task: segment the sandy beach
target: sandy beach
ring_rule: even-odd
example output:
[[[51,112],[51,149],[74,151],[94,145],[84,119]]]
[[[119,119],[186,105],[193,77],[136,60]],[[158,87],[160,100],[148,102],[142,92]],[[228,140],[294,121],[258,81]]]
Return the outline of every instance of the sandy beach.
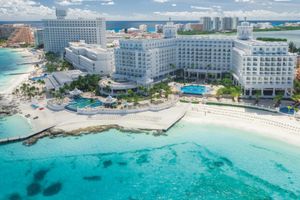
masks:
[[[29,65],[24,66],[26,65],[19,66],[22,67],[26,67],[26,73],[18,75],[14,75],[14,76],[9,82],[7,85],[9,86],[4,89],[5,90],[0,91],[0,94],[10,94],[19,86],[23,83],[27,81],[30,76],[30,75],[34,70],[34,65],[32,64],[27,64]],[[29,62],[28,63],[38,62],[38,55],[35,55],[28,50],[30,49],[22,48],[24,49],[20,49],[14,50],[14,51],[18,52],[20,55],[24,57],[23,63]]]
[[[238,108],[229,107],[209,106],[201,104],[197,105],[193,105],[182,103],[178,103],[175,107],[157,112],[146,112],[134,114],[122,115],[98,115],[90,116],[80,115],[67,111],[55,112],[47,109],[43,110],[35,110],[27,103],[23,103],[19,106],[23,112],[22,115],[30,114],[31,118],[38,117],[36,120],[30,120],[33,128],[33,130],[39,130],[52,125],[56,125],[56,128],[68,132],[77,130],[82,128],[93,127],[103,125],[117,125],[129,129],[158,130],[165,130],[169,128],[180,119],[187,122],[201,124],[210,124],[232,128],[246,130],[250,133],[257,134],[267,138],[277,140],[300,147],[300,122],[293,117],[268,112]],[[46,107],[46,100],[39,103],[41,107]]]

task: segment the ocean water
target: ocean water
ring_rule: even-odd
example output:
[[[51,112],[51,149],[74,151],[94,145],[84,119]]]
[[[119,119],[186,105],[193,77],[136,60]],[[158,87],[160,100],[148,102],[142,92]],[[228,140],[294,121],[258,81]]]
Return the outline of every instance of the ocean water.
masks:
[[[32,132],[32,128],[27,119],[19,115],[12,115],[14,116],[4,117],[0,117],[0,139],[11,137],[20,136],[28,134]]]
[[[279,38],[283,38],[288,39],[289,43],[291,41],[295,43],[299,48],[300,46],[300,30],[296,30],[294,31],[278,31],[260,32],[254,32],[254,36],[255,38],[260,37],[264,37]]]
[[[299,148],[265,138],[254,133],[221,127],[180,122],[167,132],[165,136],[155,136],[145,133],[137,134],[112,130],[101,133],[75,137],[47,138],[41,140],[33,146],[27,147],[19,143],[0,146],[0,199],[52,199],[84,199],[140,200],[165,199],[258,199],[300,199],[300,153]]]
[[[11,84],[11,81],[19,75],[19,74],[28,72],[29,68],[28,65],[18,65],[18,63],[20,63],[24,62],[24,58],[22,57],[20,53],[15,50],[11,49],[4,48],[0,48],[0,93]]]

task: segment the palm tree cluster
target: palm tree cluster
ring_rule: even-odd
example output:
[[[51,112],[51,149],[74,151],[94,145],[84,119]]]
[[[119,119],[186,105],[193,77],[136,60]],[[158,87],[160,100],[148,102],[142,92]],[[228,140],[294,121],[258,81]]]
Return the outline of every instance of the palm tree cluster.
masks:
[[[59,56],[60,55],[55,54],[51,52],[47,52],[45,55],[45,57],[47,61],[46,65],[46,69],[48,72],[63,71],[69,70],[73,69],[73,66],[65,60],[61,60]]]
[[[44,94],[44,91],[39,89],[39,88],[33,85],[27,83],[23,83],[20,87],[21,88],[17,88],[14,93],[16,95],[20,95],[21,93],[21,95],[26,97],[30,99],[34,98],[32,97],[40,96]]]
[[[67,85],[66,85],[60,89],[61,93],[65,93],[65,91],[68,91],[73,90],[76,88],[84,92],[92,92],[96,93],[98,90],[98,84],[101,79],[99,75],[94,75],[96,74],[91,75],[89,74],[85,76],[79,76],[77,80],[73,81],[71,84]]]
[[[241,96],[242,91],[241,87],[237,86],[228,86],[218,89],[216,96],[219,97],[225,95],[229,95],[231,96],[233,101],[235,101],[236,97],[239,101],[240,94]]]

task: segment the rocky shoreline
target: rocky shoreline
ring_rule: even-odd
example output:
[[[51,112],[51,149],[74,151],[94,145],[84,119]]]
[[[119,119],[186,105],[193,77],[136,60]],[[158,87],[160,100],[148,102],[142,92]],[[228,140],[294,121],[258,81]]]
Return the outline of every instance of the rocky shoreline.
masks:
[[[9,99],[7,96],[1,95],[0,96],[0,117],[4,117],[13,115],[17,114],[21,112],[18,106],[18,105],[14,99],[10,100]]]
[[[81,136],[89,134],[95,134],[110,130],[111,129],[115,129],[121,131],[119,132],[124,132],[128,133],[129,132],[133,134],[138,134],[142,133],[151,134],[154,136],[166,136],[165,132],[164,131],[141,129],[130,129],[117,125],[100,125],[98,126],[97,126],[82,128],[70,131],[65,131],[61,129],[55,128],[55,127],[43,132],[28,139],[23,142],[24,145],[29,146],[36,144],[38,140],[46,137],[53,138],[60,137],[77,136]]]

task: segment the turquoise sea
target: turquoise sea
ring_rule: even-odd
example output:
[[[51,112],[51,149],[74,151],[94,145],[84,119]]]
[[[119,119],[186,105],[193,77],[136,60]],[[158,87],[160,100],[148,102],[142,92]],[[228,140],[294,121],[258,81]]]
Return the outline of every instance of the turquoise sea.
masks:
[[[0,92],[9,86],[13,80],[17,76],[21,73],[27,73],[29,69],[28,65],[18,65],[18,63],[20,63],[24,62],[24,59],[20,53],[13,49],[1,48],[0,49]]]
[[[97,134],[93,134],[77,137],[62,137],[53,139],[47,138],[41,140],[30,148],[18,143],[0,146],[0,199],[46,199],[56,200],[69,199],[84,199],[91,200],[106,199],[119,200],[185,199],[189,200],[194,199],[300,199],[300,149],[283,143],[271,140],[255,134],[239,130],[215,126],[193,124],[186,122],[181,122],[176,125],[163,136],[156,137],[146,133],[137,134],[112,130]]]

